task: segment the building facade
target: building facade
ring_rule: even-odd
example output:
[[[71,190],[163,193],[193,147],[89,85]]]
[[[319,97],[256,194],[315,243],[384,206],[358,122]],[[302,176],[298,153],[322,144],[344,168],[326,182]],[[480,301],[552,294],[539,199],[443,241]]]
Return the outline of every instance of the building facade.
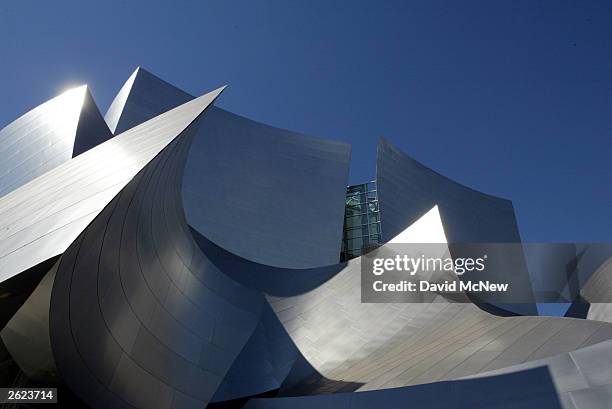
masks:
[[[521,243],[512,203],[462,186],[422,165],[383,139],[379,142],[375,180],[347,187],[351,146],[338,141],[317,138],[265,125],[213,106],[222,88],[196,98],[139,67],[121,88],[103,118],[85,87],[74,89],[30,111],[0,132],[0,351],[2,384],[15,387],[48,386],[59,387],[59,406],[102,408],[308,408],[316,406],[346,408],[606,408],[612,396],[612,329],[606,308],[583,318],[539,317],[533,304],[507,305],[470,300],[461,303],[440,293],[432,303],[363,303],[361,297],[362,264],[373,249],[400,243],[440,243],[452,249],[454,259],[461,256],[454,243]],[[531,292],[531,278],[526,267],[514,270],[509,281]],[[607,288],[609,268],[591,275]],[[590,283],[585,295],[602,288]],[[592,256],[599,266],[606,258]]]

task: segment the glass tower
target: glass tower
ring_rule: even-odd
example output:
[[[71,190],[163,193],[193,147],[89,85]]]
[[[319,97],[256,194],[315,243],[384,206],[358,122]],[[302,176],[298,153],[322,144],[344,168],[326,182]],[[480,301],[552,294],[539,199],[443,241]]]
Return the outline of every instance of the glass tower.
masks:
[[[370,182],[347,187],[345,206],[345,213],[341,261],[345,261],[359,256],[365,253],[370,249],[377,247],[381,241],[380,216],[376,184],[375,180]]]

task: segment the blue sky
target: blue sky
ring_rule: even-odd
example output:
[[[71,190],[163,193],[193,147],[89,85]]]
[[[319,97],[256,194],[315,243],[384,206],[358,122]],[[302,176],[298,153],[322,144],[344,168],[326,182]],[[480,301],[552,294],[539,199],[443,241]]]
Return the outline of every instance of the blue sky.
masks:
[[[318,136],[341,139],[354,145],[350,182],[361,182],[375,175],[375,147],[379,136],[384,136],[414,158],[472,188],[514,200],[523,240],[534,242],[561,241],[612,242],[612,3],[605,1],[480,1],[386,1],[246,1],[46,2],[21,0],[0,2],[0,127],[71,85],[88,83],[103,113],[132,70],[139,65],[196,95],[223,84],[230,85],[217,105],[262,122]]]

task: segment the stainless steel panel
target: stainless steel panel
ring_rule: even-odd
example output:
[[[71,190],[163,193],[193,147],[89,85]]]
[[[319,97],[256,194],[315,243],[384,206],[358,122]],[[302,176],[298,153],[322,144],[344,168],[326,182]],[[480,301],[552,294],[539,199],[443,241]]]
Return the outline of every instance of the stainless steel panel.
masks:
[[[105,123],[86,85],[69,90],[24,114],[0,131],[0,197],[23,185],[77,155],[113,137]]]
[[[0,281],[4,281],[16,274],[62,253],[95,217],[141,169],[202,113],[218,94],[220,89],[190,102],[138,126],[70,160],[39,177],[28,184],[0,198]]]
[[[339,261],[344,211],[344,195],[348,178],[350,146],[337,141],[318,139],[265,125],[212,106],[205,115],[192,145],[186,165],[183,186],[183,200],[188,223],[196,230],[221,247],[254,262],[287,268],[308,268],[334,264]],[[105,116],[110,126],[115,132],[121,132],[192,98],[188,94],[139,67],[120,90]]]

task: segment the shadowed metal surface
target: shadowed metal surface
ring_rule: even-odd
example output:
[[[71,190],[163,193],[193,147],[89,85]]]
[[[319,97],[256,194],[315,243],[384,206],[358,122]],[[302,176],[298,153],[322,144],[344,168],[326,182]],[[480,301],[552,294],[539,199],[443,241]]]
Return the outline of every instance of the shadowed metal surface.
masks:
[[[517,409],[533,409],[537,408],[562,409],[549,373],[544,367],[516,373],[496,376],[474,380],[458,380],[418,386],[356,393],[346,393],[267,399],[253,399],[244,406],[245,409],[299,409],[322,408],[363,409],[375,408],[380,409],[412,408],[425,409],[471,409],[475,408],[490,409],[508,408]]]
[[[213,397],[212,402],[227,401],[243,397],[255,396],[263,392],[276,390],[280,388],[296,362],[300,357],[299,352],[282,326],[267,302],[263,307],[260,319],[248,342],[236,358]]]
[[[0,283],[63,252],[95,217],[140,170],[202,113],[221,91],[219,89],[187,103],[125,132],[59,166],[0,199]]]
[[[308,268],[338,263],[341,245],[345,192],[349,171],[350,146],[341,142],[318,139],[265,125],[212,106],[200,125],[200,129],[193,142],[185,168],[183,199],[188,223],[208,239],[231,252],[258,263],[288,268]],[[118,93],[106,116],[111,128],[116,121],[119,130],[139,123],[191,98],[192,97],[139,67]]]
[[[185,169],[184,195],[185,211],[190,225],[218,245],[242,257],[258,263],[289,268],[308,268],[338,263],[341,249],[345,194],[349,167],[350,147],[344,143],[308,137],[258,123],[220,109],[213,109],[202,123],[200,132],[203,137],[195,139]]]
[[[2,330],[0,335],[7,349],[22,371],[32,380],[43,382],[56,382],[56,370],[51,348],[49,332],[49,312],[51,292],[59,262],[57,261],[52,266],[26,301]]]
[[[612,341],[608,340],[586,347],[564,353],[551,357],[480,374],[476,376],[483,377],[510,374],[535,368],[546,368],[549,372],[554,384],[556,391],[564,409],[608,409],[612,399]]]
[[[8,125],[0,131],[0,197],[4,195],[85,151],[113,137],[105,123],[86,85],[67,91],[33,109]]]
[[[580,291],[580,298],[579,303],[585,303],[584,311],[586,312],[585,318],[592,320],[596,320],[608,322],[612,322],[612,303],[604,301],[612,300],[612,257],[601,265],[591,276]]]

